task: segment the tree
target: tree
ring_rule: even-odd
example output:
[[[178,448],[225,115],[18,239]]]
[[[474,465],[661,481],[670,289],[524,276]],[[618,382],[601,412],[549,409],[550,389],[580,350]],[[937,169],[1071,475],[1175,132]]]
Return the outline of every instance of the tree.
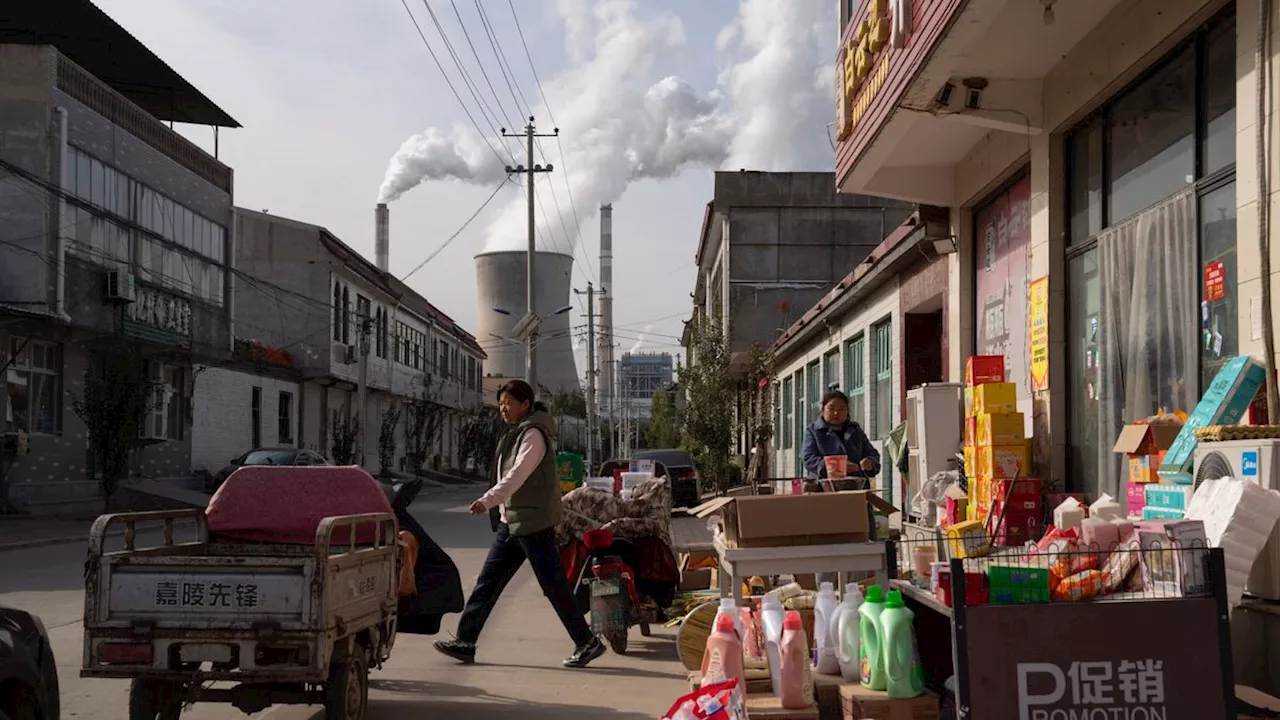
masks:
[[[72,402],[73,410],[85,422],[91,451],[100,475],[100,485],[105,507],[109,510],[120,481],[127,476],[129,459],[132,452],[142,444],[142,432],[154,394],[147,375],[146,362],[134,344],[123,335],[112,335],[97,342],[90,348],[88,365],[84,374],[84,393]]]
[[[674,405],[672,394],[664,389],[659,389],[653,394],[651,404],[651,416],[645,433],[648,446],[655,448],[673,448],[679,446],[681,430],[679,418]]]
[[[431,386],[425,387],[419,394],[410,396],[405,402],[405,433],[406,449],[405,458],[407,471],[416,474],[421,471],[430,456],[443,427],[447,408],[438,402],[443,379]]]
[[[345,406],[340,409],[335,409],[332,414],[331,431],[331,452],[335,465],[343,466],[361,464],[356,445],[360,427],[360,421],[350,413]]]
[[[388,476],[394,468],[395,456],[397,448],[397,442],[396,433],[402,416],[403,410],[399,403],[394,403],[383,412],[379,438],[379,449],[380,475]]]
[[[478,474],[488,476],[503,431],[501,418],[497,409],[486,405],[480,407],[468,420],[459,432],[459,444],[461,461],[465,467],[469,462],[473,464]]]
[[[692,362],[680,374],[680,383],[686,397],[683,421],[683,445],[695,455],[702,476],[710,481],[719,490],[726,490],[732,480],[730,454],[733,443],[736,405],[735,382],[730,375],[730,353],[722,325],[711,318],[701,317],[692,322]]]

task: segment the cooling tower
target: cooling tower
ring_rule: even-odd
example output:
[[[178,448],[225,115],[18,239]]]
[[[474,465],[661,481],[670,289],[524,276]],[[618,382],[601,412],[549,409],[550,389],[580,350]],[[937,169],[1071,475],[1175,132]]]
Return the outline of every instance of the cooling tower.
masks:
[[[511,342],[513,328],[526,313],[526,251],[483,253],[475,256],[478,294],[477,338],[488,355],[484,365],[486,375],[496,377],[525,378],[526,370],[524,342]],[[535,261],[535,313],[544,318],[539,327],[539,342],[535,348],[539,384],[552,391],[581,389],[573,352],[571,324],[578,313],[571,311],[558,315],[551,314],[571,304],[571,277],[574,260],[572,256],[554,252],[538,252]]]

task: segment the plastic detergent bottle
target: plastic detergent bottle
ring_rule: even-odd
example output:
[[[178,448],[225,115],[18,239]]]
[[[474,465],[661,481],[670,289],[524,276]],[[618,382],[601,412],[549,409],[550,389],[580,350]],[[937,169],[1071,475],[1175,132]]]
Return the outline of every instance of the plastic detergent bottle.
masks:
[[[756,618],[750,607],[744,607],[739,609],[738,615],[740,622],[744,629],[742,640],[744,648],[744,655],[750,658],[759,659],[764,657],[759,628]]]
[[[780,652],[785,611],[776,593],[770,592],[763,596],[760,611],[762,632],[774,695],[780,694],[781,677],[780,672],[781,667]]]
[[[838,607],[832,622],[833,635],[836,639],[836,653],[841,676],[848,683],[860,682],[861,673],[859,651],[859,627],[861,618],[859,610],[863,602],[861,587],[858,583],[851,583],[846,586],[844,599]]]
[[[707,642],[702,665],[702,687],[737,678],[739,688],[746,688],[745,671],[742,644],[733,623],[733,617],[721,616],[717,618],[714,630]]]
[[[873,690],[885,690],[887,683],[883,666],[884,657],[882,640],[883,636],[881,618],[884,608],[884,595],[881,587],[874,585],[869,588],[864,603],[860,606],[859,641],[860,675],[861,684]]]
[[[888,698],[897,699],[914,698],[924,693],[923,669],[919,659],[913,625],[913,612],[905,606],[900,591],[893,590],[888,593],[880,619],[884,656],[884,673],[886,677]]]
[[[720,599],[720,606],[717,611],[716,620],[718,624],[720,616],[726,616],[732,618],[734,625],[734,629],[740,640],[743,636],[744,630],[735,601],[732,597]]]
[[[781,679],[779,691],[782,707],[788,709],[805,709],[813,706],[813,683],[808,645],[799,611],[786,611],[784,622],[784,629],[780,652],[781,656]]]
[[[840,671],[836,650],[836,638],[833,624],[839,605],[832,583],[822,582],[815,604],[814,642],[815,654],[814,666],[817,672],[826,675],[838,675]]]

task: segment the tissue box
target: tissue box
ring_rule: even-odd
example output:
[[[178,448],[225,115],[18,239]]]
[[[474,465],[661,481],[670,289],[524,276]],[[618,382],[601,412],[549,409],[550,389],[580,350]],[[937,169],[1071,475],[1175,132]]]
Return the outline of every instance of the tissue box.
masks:
[[[967,358],[965,372],[965,384],[970,387],[986,384],[1005,382],[1005,362],[1003,356],[993,355],[975,355]]]
[[[1136,483],[1129,481],[1126,485],[1126,513],[1127,517],[1141,517],[1143,509],[1146,505],[1146,499],[1145,488],[1149,485],[1145,483]]]
[[[1169,449],[1158,472],[1163,481],[1181,484],[1192,484],[1194,480],[1192,472],[1197,441],[1194,435],[1196,428],[1220,424],[1226,425],[1237,424],[1249,406],[1258,390],[1265,382],[1265,372],[1262,364],[1249,356],[1239,356],[1230,360],[1218,373]]]
[[[1193,486],[1189,485],[1159,484],[1146,484],[1145,489],[1145,506],[1156,508],[1167,508],[1185,512],[1193,493]]]
[[[985,413],[977,415],[974,419],[975,431],[975,446],[1005,446],[1024,443],[1026,439],[1024,414],[1016,412],[996,414]]]
[[[1182,520],[1185,516],[1185,510],[1162,507],[1158,507],[1144,506],[1142,513],[1142,519],[1145,521],[1161,521]]]
[[[1025,477],[1030,471],[1030,455],[1026,442],[1014,445],[998,446],[989,446],[974,448],[975,465],[976,475],[989,478],[1016,478]]]
[[[1210,550],[1203,522],[1196,520],[1182,520],[1159,523],[1141,522],[1137,528],[1141,550],[1144,588],[1161,596],[1176,597],[1202,594],[1209,591],[1208,574],[1203,562]]]
[[[1012,413],[1017,411],[1017,400],[1016,385],[1012,383],[987,383],[973,387],[973,398],[972,415]]]

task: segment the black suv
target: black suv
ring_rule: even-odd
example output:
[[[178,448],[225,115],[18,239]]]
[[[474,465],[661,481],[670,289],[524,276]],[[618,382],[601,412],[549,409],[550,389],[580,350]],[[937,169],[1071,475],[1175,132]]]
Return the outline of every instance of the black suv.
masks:
[[[41,620],[35,614],[5,606],[0,606],[0,720],[59,720],[60,714],[58,677],[49,636]]]

